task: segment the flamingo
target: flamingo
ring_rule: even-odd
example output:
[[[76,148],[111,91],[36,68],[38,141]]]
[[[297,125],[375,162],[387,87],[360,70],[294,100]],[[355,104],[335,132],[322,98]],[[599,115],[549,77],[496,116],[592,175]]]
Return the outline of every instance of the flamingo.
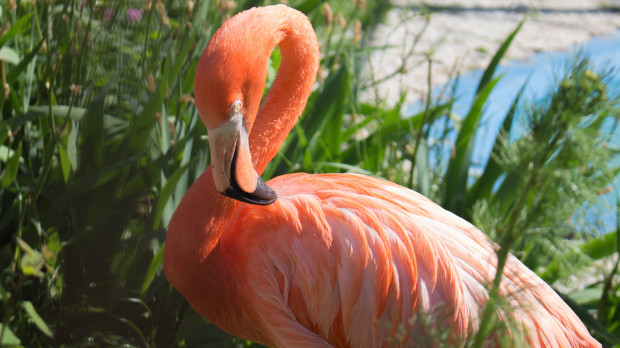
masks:
[[[440,344],[422,340],[433,328],[423,324],[424,316],[432,318],[430,326],[449,330],[450,345],[459,346],[476,332],[481,312],[490,294],[487,285],[495,276],[497,260],[494,246],[480,230],[413,191],[384,180],[353,174],[291,174],[274,178],[265,183],[260,176],[302,113],[315,81],[320,58],[318,40],[308,19],[302,13],[281,4],[247,10],[226,21],[213,36],[198,61],[195,78],[195,101],[201,118],[207,127],[212,163],[187,191],[169,223],[164,254],[164,271],[167,278],[197,312],[229,334],[273,347],[378,347]],[[548,285],[511,255],[504,270],[500,293],[511,308],[500,312],[497,316],[515,323],[506,333],[534,347],[600,347],[574,313]],[[270,52],[278,45],[283,59],[271,89],[261,104]]]

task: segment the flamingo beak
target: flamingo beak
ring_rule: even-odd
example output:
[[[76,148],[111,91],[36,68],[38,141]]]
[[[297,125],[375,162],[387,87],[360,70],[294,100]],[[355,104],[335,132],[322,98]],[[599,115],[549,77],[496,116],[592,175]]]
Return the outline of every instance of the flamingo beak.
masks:
[[[249,146],[248,133],[241,110],[241,101],[236,99],[230,110],[230,116],[228,120],[216,128],[208,130],[213,169],[213,176],[216,187],[219,193],[242,202],[259,205],[269,205],[277,200],[277,193],[267,185],[253,167]]]

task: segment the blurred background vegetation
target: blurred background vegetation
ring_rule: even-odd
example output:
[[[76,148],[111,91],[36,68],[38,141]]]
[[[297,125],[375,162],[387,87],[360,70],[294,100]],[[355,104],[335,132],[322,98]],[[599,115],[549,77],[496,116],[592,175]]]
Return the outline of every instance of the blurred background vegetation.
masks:
[[[206,131],[197,114],[192,98],[194,71],[199,55],[214,31],[235,13],[270,1],[90,0],[0,0],[0,258],[1,346],[42,346],[213,347],[256,346],[229,336],[197,315],[167,282],[160,268],[167,223],[184,193],[210,161]],[[481,174],[471,175],[473,146],[486,101],[499,78],[493,72],[519,27],[499,49],[481,79],[472,106],[464,118],[454,116],[451,93],[427,97],[422,111],[410,114],[402,103],[390,106],[380,100],[360,101],[360,93],[373,89],[376,81],[362,72],[373,49],[368,38],[389,7],[387,0],[347,1],[291,0],[288,4],[307,14],[318,33],[322,55],[319,81],[301,121],[265,173],[264,179],[291,172],[358,172],[384,178],[419,191],[455,213],[473,222],[502,245],[500,260],[509,249],[559,291],[595,335],[606,347],[620,344],[620,298],[618,290],[618,228],[606,229],[596,218],[596,209],[619,209],[600,205],[599,196],[615,189],[614,180],[619,169],[609,164],[617,150],[609,143],[619,116],[618,95],[609,95],[607,81],[613,70],[593,72],[586,57],[576,57],[542,101],[514,100]],[[280,59],[277,49],[270,60],[268,83],[274,78]]]

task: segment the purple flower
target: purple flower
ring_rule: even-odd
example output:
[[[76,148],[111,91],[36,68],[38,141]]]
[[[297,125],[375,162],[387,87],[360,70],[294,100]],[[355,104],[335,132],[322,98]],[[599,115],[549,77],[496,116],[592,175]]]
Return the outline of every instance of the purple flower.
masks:
[[[129,8],[126,13],[126,18],[129,23],[135,23],[140,21],[142,17],[143,11],[143,9],[139,9]]]

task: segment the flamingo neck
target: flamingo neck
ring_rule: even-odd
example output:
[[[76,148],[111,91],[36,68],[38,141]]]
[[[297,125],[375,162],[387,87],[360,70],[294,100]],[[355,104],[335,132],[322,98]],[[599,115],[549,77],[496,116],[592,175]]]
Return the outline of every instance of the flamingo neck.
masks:
[[[275,5],[243,11],[222,25],[210,40],[197,65],[195,79],[195,95],[196,105],[203,121],[209,128],[215,128],[224,121],[221,117],[227,117],[232,103],[238,99],[242,101],[245,126],[249,132],[250,149],[254,168],[259,174],[263,172],[268,162],[274,157],[304,109],[316,78],[320,57],[318,40],[310,22],[303,13],[282,5]],[[276,46],[279,46],[282,58],[278,73],[269,92],[260,104],[265,86],[269,57]]]
[[[224,231],[226,226],[241,203],[218,193],[213,180],[212,169],[210,165],[205,172],[198,178],[186,193],[172,217],[168,227],[164,252],[164,270],[169,281],[191,302],[191,293],[203,289],[204,284],[199,284],[205,280],[213,278],[206,274],[199,277],[196,272],[209,272],[216,268],[210,267],[204,267],[205,263],[211,263],[216,259],[214,252]]]
[[[250,40],[254,40],[262,38],[266,41],[262,45],[267,48],[265,56],[258,63],[259,68],[266,67],[267,61],[275,46],[279,46],[282,58],[277,75],[268,93],[265,97],[259,109],[250,133],[250,149],[255,170],[261,174],[271,159],[273,159],[285,140],[288,134],[302,114],[316,78],[320,59],[318,39],[309,21],[301,12],[293,11],[283,6],[287,10],[280,13],[273,11],[268,12],[270,16],[265,16],[262,24],[263,32]]]
[[[254,168],[259,174],[263,172],[268,162],[274,157],[302,112],[315,80],[319,61],[319,44],[309,21],[302,13],[277,4],[269,9],[263,8],[250,10],[236,16],[221,27],[211,40],[198,64],[196,79],[196,100],[201,116],[215,114],[218,101],[224,103],[226,110],[238,91],[243,91],[246,115],[246,125],[250,133],[250,149]],[[164,252],[164,271],[171,284],[205,317],[213,321],[226,310],[221,299],[230,297],[227,274],[228,264],[226,251],[219,247],[221,239],[235,213],[239,208],[240,202],[221,195],[216,190],[210,166],[190,188],[175,211],[168,227]],[[277,75],[269,92],[259,108],[260,99],[265,85],[267,64],[270,54],[278,44],[280,48],[282,59]],[[218,81],[229,81],[230,85],[210,86],[216,76]],[[224,69],[232,63],[233,69]],[[204,117],[205,124],[210,120]]]

